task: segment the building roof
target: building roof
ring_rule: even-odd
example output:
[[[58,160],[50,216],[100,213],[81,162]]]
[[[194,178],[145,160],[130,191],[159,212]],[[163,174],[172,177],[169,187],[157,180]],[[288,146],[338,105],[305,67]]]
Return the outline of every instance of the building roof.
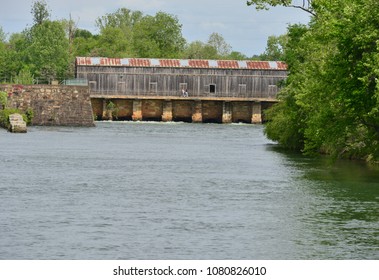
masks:
[[[254,61],[250,60],[246,61],[238,60],[213,60],[191,59],[157,59],[135,58],[115,58],[93,57],[76,57],[76,64],[79,66],[109,66],[132,67],[157,67],[180,68],[188,68],[233,69],[242,69],[265,70],[287,70],[287,66],[284,62],[278,61]]]

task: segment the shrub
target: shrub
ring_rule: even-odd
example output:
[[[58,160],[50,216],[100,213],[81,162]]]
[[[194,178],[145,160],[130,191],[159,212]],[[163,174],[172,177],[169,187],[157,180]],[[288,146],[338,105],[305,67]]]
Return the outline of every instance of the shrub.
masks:
[[[6,107],[7,103],[8,96],[6,92],[0,91],[0,109],[4,109]]]

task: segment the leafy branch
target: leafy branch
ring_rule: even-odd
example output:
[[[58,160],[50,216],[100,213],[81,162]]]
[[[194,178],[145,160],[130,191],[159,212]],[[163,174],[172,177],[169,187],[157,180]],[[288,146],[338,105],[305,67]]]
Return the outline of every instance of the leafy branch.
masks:
[[[314,16],[316,16],[313,5],[312,0],[302,0],[302,4],[293,4],[293,0],[248,0],[246,5],[250,6],[255,5],[257,10],[267,10],[269,5],[270,6],[275,7],[275,6],[279,6],[290,7],[300,9]]]

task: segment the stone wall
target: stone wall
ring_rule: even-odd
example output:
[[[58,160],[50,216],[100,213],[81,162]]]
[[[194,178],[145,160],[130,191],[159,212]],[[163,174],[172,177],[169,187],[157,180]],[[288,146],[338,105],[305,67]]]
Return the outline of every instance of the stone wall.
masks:
[[[87,86],[73,86],[51,85],[0,85],[0,90],[8,93],[8,106],[25,111],[30,108],[34,111],[34,117],[32,121],[32,125],[61,126],[94,126],[93,115],[89,91]]]

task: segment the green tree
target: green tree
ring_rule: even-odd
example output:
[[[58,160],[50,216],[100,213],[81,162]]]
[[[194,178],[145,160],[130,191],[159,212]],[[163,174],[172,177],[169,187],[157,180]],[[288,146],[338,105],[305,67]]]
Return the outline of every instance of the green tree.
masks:
[[[33,15],[34,24],[37,25],[39,25],[43,23],[44,21],[49,20],[50,16],[50,12],[49,12],[47,4],[45,0],[41,0],[33,2],[31,10],[31,14]]]
[[[194,41],[187,45],[183,53],[183,57],[189,59],[216,59],[218,58],[217,49],[212,46],[209,45],[200,41]]]
[[[247,59],[246,56],[238,52],[233,52],[231,47],[219,33],[213,33],[208,37],[208,41],[205,43],[198,41],[191,42],[190,44],[186,45],[185,49],[183,53],[183,57],[191,59]]]
[[[145,16],[135,25],[133,35],[133,44],[134,50],[137,56],[142,57],[171,58],[178,57],[183,51],[186,42],[182,35],[182,27],[177,17],[163,12],[159,12],[154,16]]]
[[[25,64],[25,50],[27,47],[26,37],[25,32],[21,33],[17,33],[11,34],[10,38],[9,38],[8,42],[3,44],[3,49],[0,55],[0,76],[1,76],[0,80],[6,82],[12,82],[13,77],[16,76]]]
[[[143,17],[143,13],[139,11],[132,11],[126,8],[122,8],[98,18],[96,21],[96,25],[100,31],[100,35],[97,39],[96,46],[94,46],[90,53],[108,57],[119,57],[134,56],[135,54],[133,50],[133,34],[135,27],[135,25],[141,21]],[[91,40],[93,44],[96,41]]]
[[[96,50],[99,56],[110,57],[125,57],[134,56],[132,49],[132,42],[130,38],[126,37],[121,29],[116,27],[107,27],[103,29],[101,34],[97,40],[97,46]]]
[[[282,35],[278,36],[269,36],[267,42],[267,46],[264,53],[260,55],[260,59],[262,60],[271,61],[280,61],[284,59],[284,49],[287,39],[287,35]]]
[[[228,57],[228,59],[237,60],[248,60],[249,58],[244,54],[240,52],[236,51],[232,51]]]
[[[270,122],[266,127],[267,136],[286,146],[291,148],[291,137],[300,140],[297,147],[308,153],[318,152],[331,154],[336,157],[363,158],[370,161],[379,161],[379,88],[378,84],[379,72],[379,43],[378,18],[379,8],[376,0],[340,0],[334,1],[316,0],[311,2],[313,10],[316,15],[307,28],[289,28],[288,42],[285,48],[285,59],[289,66],[290,73],[286,82],[286,86],[280,97],[282,101],[269,112]],[[282,139],[280,133],[287,133],[287,137]]]
[[[25,51],[25,62],[29,65],[31,72],[35,77],[39,77],[49,81],[53,79],[61,78],[59,79],[65,78],[65,77],[69,68],[69,42],[65,32],[64,26],[61,22],[55,21],[44,21],[43,23],[35,25],[26,32],[27,36],[26,38],[27,44]]]
[[[230,45],[226,42],[222,35],[218,34],[219,33],[213,32],[209,37],[207,44],[215,49],[219,58],[227,58],[231,53],[232,49]]]
[[[101,56],[99,52],[99,45],[100,47],[99,40],[100,35],[93,35],[90,31],[81,29],[76,29],[75,32],[73,42],[73,54],[75,57],[78,56]]]
[[[307,56],[306,49],[307,51],[306,45],[307,41],[301,38],[305,38],[308,31],[308,27],[301,25],[294,25],[288,27],[287,40],[284,51],[285,55],[284,59],[286,60],[290,74],[285,82],[285,86],[278,96],[279,103],[266,111],[266,117],[268,121],[265,127],[265,134],[271,139],[278,142],[283,146],[292,150],[304,150],[304,134],[306,114],[305,110],[297,103],[296,94],[297,92],[301,92],[303,88],[301,83],[298,81],[302,81],[301,73],[302,63]]]
[[[0,43],[3,43],[4,44],[6,40],[6,36],[5,32],[4,32],[2,27],[0,25]]]
[[[5,60],[6,50],[5,37],[6,37],[4,32],[3,31],[2,27],[0,25],[0,83],[4,78],[4,68],[6,67]]]
[[[116,12],[104,15],[105,16],[99,17],[96,21],[96,25],[100,30],[100,32],[110,27],[115,28],[119,28],[123,31],[126,36],[131,36],[134,27],[143,17],[143,13],[140,11],[133,11],[126,8],[119,8]]]

